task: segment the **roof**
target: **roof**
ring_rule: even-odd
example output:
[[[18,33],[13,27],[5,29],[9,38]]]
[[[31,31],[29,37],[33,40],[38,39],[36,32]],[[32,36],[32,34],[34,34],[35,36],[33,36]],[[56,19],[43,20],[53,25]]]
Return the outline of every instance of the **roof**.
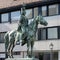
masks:
[[[34,2],[43,1],[41,0],[0,0],[0,9],[3,8],[5,8],[15,6],[22,5],[24,1],[25,4],[28,4]]]

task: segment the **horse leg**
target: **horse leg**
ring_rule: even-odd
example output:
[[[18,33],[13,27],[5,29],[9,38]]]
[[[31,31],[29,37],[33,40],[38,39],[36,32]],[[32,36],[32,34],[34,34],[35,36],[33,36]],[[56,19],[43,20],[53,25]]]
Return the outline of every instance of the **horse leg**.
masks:
[[[33,57],[33,47],[34,43],[32,39],[31,44],[31,57]]]
[[[27,55],[29,58],[29,40],[27,43]]]
[[[16,44],[15,43],[14,44],[15,40],[11,46],[10,51],[10,55],[12,59],[13,57],[13,48],[14,48]]]
[[[10,52],[11,50],[11,58],[13,58],[13,47],[12,45]]]
[[[13,48],[15,47],[14,42],[11,49],[11,56],[13,59]]]
[[[8,54],[7,49],[5,50],[6,54],[6,58],[8,58]]]
[[[11,59],[10,52],[11,44],[9,44],[7,51],[9,59],[10,57]]]
[[[10,49],[11,53],[11,57],[14,58],[13,55],[13,49],[15,46],[17,41],[14,41],[11,47],[11,51]]]
[[[9,50],[9,57],[12,58],[11,54],[12,55],[11,51],[12,46],[12,44]]]
[[[8,53],[8,58],[10,58],[10,50],[8,50],[7,55]]]
[[[6,48],[6,43],[5,46],[6,58],[8,58],[8,54],[7,50],[8,44]]]

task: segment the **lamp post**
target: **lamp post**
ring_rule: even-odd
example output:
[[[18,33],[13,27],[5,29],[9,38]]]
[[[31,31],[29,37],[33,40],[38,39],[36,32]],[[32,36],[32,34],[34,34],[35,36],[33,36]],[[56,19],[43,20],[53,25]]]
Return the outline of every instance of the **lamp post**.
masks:
[[[51,51],[50,52],[50,60],[53,60],[53,45],[52,42],[49,46]]]

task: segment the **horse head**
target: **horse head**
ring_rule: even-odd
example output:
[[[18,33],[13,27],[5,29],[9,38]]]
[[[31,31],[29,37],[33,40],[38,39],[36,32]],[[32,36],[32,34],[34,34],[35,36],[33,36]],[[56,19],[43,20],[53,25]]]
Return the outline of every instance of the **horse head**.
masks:
[[[47,24],[47,20],[46,22],[43,17],[40,15],[36,17],[36,19],[38,22],[39,23],[42,25],[47,26],[48,22]]]

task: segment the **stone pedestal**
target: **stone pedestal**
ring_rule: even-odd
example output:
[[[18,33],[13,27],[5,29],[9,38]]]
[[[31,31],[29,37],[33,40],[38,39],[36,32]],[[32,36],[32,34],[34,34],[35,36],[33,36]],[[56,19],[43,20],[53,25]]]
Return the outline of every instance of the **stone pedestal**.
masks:
[[[36,58],[6,58],[8,59],[4,59],[7,60],[40,60]]]

